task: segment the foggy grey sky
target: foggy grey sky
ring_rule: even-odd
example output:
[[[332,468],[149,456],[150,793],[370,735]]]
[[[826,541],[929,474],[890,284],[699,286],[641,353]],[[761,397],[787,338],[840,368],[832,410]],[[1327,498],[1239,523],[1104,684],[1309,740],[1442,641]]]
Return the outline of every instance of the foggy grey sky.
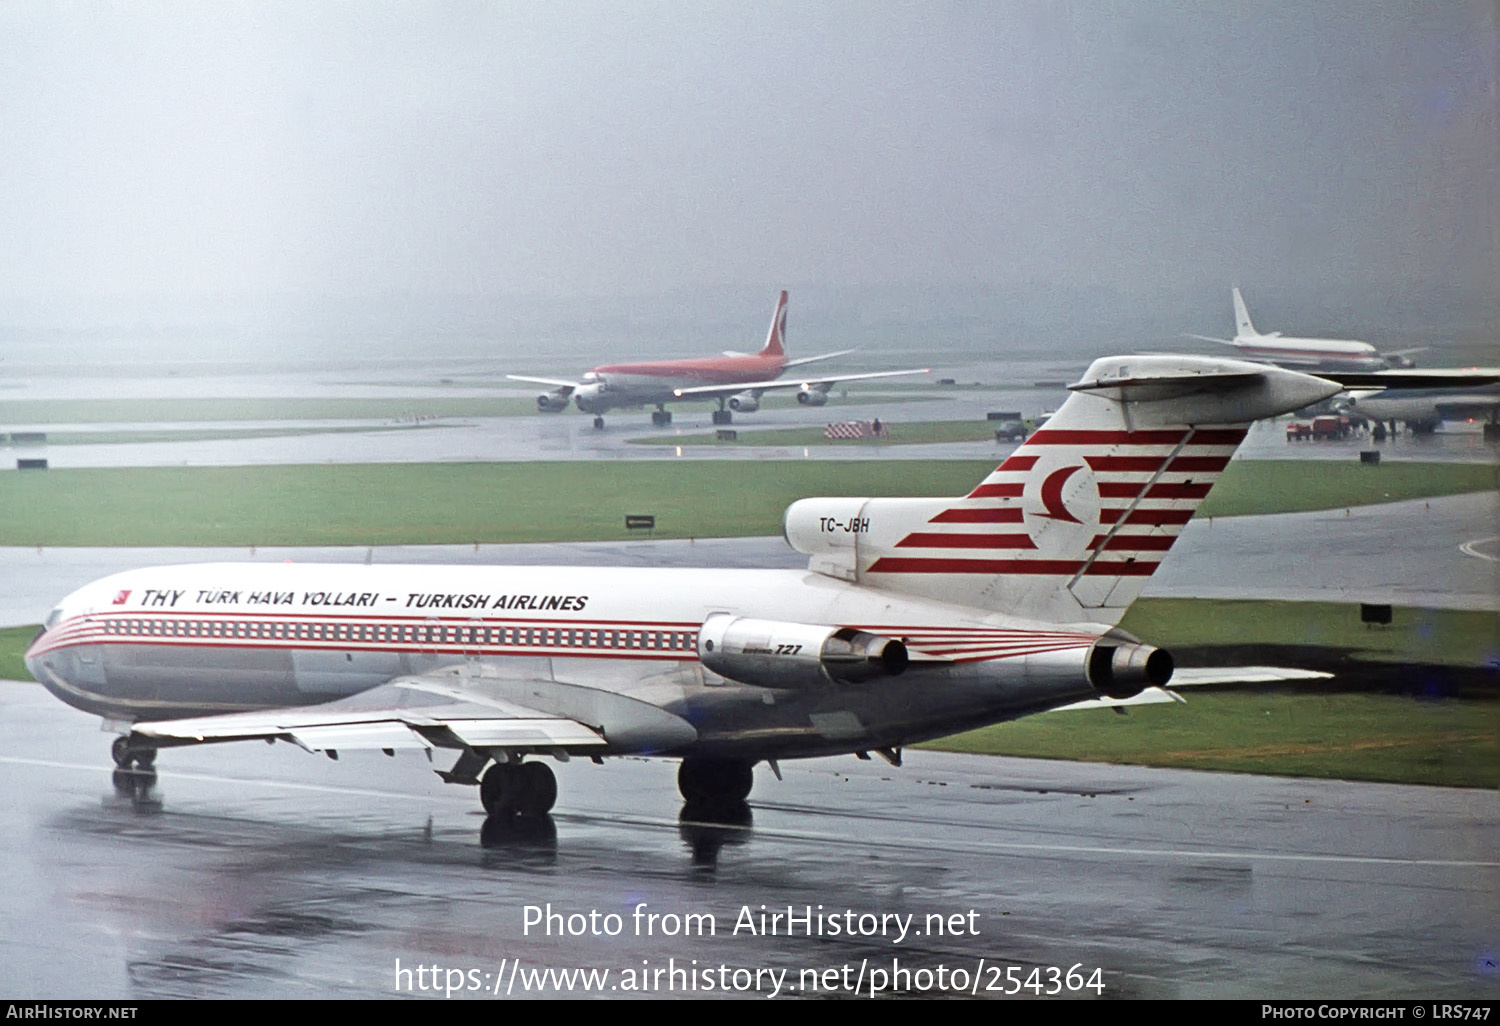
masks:
[[[1462,316],[1493,326],[1500,228],[1496,4],[1480,2],[942,3],[35,3],[0,3],[0,302],[0,323],[28,323],[144,301],[201,307],[505,297],[618,297],[734,287],[757,312],[780,286],[827,290],[1105,288],[1131,294],[1195,291],[1226,310],[1230,282],[1267,295],[1320,283],[1358,297],[1456,289],[1473,308]]]

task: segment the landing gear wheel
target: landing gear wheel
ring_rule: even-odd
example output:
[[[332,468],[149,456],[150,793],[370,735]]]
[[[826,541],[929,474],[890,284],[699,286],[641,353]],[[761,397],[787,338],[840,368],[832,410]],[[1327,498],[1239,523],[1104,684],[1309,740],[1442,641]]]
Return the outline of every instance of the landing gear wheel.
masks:
[[[670,425],[672,421],[672,412],[664,410],[652,411],[651,417],[653,425],[658,427]]]
[[[595,429],[602,430],[605,425],[603,416],[596,416],[593,421],[593,426]]]
[[[489,768],[484,774],[480,783],[480,798],[485,811],[491,815],[500,815],[514,812],[513,800],[517,789],[514,782],[517,768],[514,764],[497,764]]]
[[[519,768],[522,787],[522,800],[518,811],[525,816],[541,817],[547,814],[555,803],[558,791],[555,775],[547,765],[537,762],[523,763]]]
[[[553,806],[557,796],[557,785],[555,777],[549,767],[539,762],[495,764],[485,772],[480,784],[481,802],[487,813],[493,816],[501,815],[544,816]]]
[[[689,803],[719,804],[728,805],[745,802],[753,786],[753,771],[751,762],[737,760],[690,757],[683,760],[679,769],[678,784],[681,795]]]
[[[116,738],[111,747],[111,755],[118,768],[125,769],[137,768],[143,770],[150,770],[154,765],[156,754],[156,748],[135,748],[131,746],[128,736],[123,735]]]
[[[712,423],[717,426],[727,425],[733,423],[733,416],[732,411],[721,409],[712,411]]]

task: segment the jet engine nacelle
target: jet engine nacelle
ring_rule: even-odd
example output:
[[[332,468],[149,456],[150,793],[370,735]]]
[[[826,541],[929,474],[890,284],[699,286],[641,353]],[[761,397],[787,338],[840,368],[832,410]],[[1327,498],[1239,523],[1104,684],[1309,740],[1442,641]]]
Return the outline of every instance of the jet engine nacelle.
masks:
[[[538,395],[536,400],[540,412],[556,412],[566,410],[570,403],[570,396],[567,391],[558,390]]]
[[[818,688],[841,683],[855,683],[902,674],[910,660],[903,642],[850,628],[746,618],[728,614],[714,614],[706,619],[698,635],[698,657],[705,667],[727,678],[747,684],[784,689]]]
[[[800,405],[823,406],[828,403],[828,391],[826,387],[821,388],[816,386],[803,385],[797,392],[797,400]]]
[[[602,397],[608,386],[602,383],[595,383],[579,386],[574,393],[574,402],[580,411],[597,415],[605,413],[609,407]]]
[[[760,397],[751,391],[745,391],[732,396],[727,403],[730,409],[736,412],[751,413],[756,412],[760,405]]]
[[[1105,697],[1116,699],[1127,699],[1136,696],[1149,686],[1163,686],[1171,679],[1174,669],[1174,660],[1166,650],[1138,643],[1120,641],[1105,635],[1090,651],[1087,662],[1087,673],[1090,684]]]

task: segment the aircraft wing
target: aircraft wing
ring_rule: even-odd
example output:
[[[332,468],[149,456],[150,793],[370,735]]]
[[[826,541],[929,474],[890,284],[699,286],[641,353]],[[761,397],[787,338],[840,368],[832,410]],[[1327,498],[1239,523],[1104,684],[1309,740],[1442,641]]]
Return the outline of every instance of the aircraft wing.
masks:
[[[845,382],[930,373],[930,368],[838,375],[821,377],[781,379],[725,385],[702,386],[674,389],[674,395],[681,397],[709,397],[721,395],[727,396],[746,391],[760,392],[783,389],[799,389],[805,386],[829,386]]]
[[[538,377],[511,375],[506,375],[506,379],[529,383],[546,385],[570,391],[579,387],[581,383],[576,381]]]
[[[422,676],[402,677],[350,697],[323,704],[135,724],[131,736],[160,747],[255,739],[288,741],[310,751],[336,752],[343,749],[447,748],[454,749],[591,753],[609,746],[611,750],[650,751],[675,747],[696,738],[696,731],[685,721],[648,703],[542,679],[470,679],[451,671]]]

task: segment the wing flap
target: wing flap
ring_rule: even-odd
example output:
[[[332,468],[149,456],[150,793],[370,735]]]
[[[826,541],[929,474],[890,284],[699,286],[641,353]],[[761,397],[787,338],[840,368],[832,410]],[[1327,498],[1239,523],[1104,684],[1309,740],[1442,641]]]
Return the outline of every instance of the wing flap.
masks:
[[[259,739],[290,741],[309,751],[352,749],[510,748],[593,749],[609,744],[600,729],[563,715],[554,714],[489,695],[475,694],[473,701],[451,682],[407,677],[351,697],[320,705],[141,723],[134,725],[132,734],[147,743],[171,746]]]
[[[591,728],[571,720],[547,717],[539,717],[531,719],[481,720],[451,721],[443,727],[466,746],[477,749],[503,747],[562,747],[566,748],[603,746],[607,743],[601,735]]]

